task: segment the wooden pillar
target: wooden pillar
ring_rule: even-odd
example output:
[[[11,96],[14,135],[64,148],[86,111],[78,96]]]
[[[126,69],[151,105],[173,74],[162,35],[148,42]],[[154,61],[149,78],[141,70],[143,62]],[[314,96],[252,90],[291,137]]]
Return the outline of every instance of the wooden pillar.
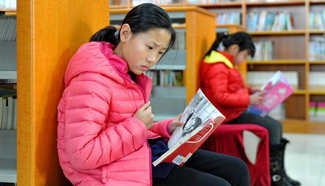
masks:
[[[62,0],[58,1],[48,0],[18,0],[17,17],[17,80],[18,108],[17,151],[17,182],[19,186],[59,186],[66,184],[63,174],[59,166],[56,147],[57,105],[63,90],[63,78],[68,61],[81,44],[87,42],[92,34],[109,23],[109,1],[103,0],[85,0],[81,1],[77,0]]]

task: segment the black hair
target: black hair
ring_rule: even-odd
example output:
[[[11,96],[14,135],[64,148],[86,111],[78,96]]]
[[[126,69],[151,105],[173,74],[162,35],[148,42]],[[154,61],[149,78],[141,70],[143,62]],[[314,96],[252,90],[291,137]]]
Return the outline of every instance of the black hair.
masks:
[[[122,23],[122,24],[128,24],[130,27],[133,34],[149,31],[151,29],[158,28],[162,28],[168,30],[171,35],[171,38],[167,49],[165,53],[173,46],[176,38],[176,34],[174,29],[172,28],[171,21],[167,13],[161,8],[156,5],[149,3],[144,3],[135,7],[127,13]],[[109,42],[114,45],[117,46],[120,40],[119,33],[115,27],[111,26],[107,26],[96,33],[90,38],[90,41],[104,41]]]
[[[227,49],[232,45],[235,44],[239,46],[239,51],[248,50],[250,56],[253,57],[254,57],[255,53],[255,46],[250,35],[248,33],[244,32],[235,32],[237,33],[230,34],[230,35],[222,33],[218,33],[217,36],[217,38],[209,50],[206,54],[206,57],[208,54],[209,56],[212,51],[217,50],[220,44],[221,42],[226,50]]]

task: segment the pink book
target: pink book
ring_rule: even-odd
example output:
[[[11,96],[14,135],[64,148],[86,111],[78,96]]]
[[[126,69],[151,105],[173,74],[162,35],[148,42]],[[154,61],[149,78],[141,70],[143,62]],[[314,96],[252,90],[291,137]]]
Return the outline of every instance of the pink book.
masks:
[[[260,89],[266,92],[263,96],[264,100],[264,102],[260,104],[255,105],[251,105],[248,110],[252,113],[257,114],[263,116],[267,115],[273,109],[280,104],[292,94],[293,94],[294,90],[280,71],[277,71],[272,77],[269,81],[267,81],[263,87]]]

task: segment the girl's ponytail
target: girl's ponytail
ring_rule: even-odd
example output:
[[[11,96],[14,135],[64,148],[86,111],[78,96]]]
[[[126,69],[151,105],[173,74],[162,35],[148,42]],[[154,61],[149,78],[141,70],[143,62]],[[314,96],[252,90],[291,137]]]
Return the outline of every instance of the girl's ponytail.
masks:
[[[217,35],[217,39],[216,39],[208,51],[205,55],[206,56],[210,55],[211,52],[217,50],[219,47],[220,43],[221,43],[228,38],[229,35],[225,33],[218,33]]]
[[[119,42],[119,31],[113,26],[108,26],[104,28],[95,33],[90,39],[90,41],[103,41],[108,42],[116,46]]]

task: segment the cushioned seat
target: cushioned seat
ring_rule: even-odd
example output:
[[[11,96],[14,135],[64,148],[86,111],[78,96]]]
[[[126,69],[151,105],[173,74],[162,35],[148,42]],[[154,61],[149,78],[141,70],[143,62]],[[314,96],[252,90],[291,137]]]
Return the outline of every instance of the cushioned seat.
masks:
[[[238,125],[224,124],[217,128],[215,132],[206,142],[202,147],[203,148],[212,151],[226,154],[238,157],[245,161],[248,166],[251,178],[251,186],[270,186],[270,180],[269,147],[269,139],[267,130],[265,128],[252,124],[242,124]]]

